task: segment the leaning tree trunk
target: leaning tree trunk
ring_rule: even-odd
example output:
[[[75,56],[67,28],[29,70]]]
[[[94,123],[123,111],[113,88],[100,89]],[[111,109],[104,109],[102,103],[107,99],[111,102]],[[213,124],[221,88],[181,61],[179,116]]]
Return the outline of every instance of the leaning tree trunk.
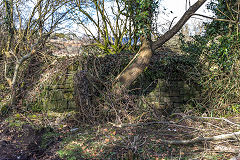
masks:
[[[206,1],[207,0],[198,0],[195,4],[190,7],[185,13],[175,26],[163,35],[156,41],[151,45],[151,42],[145,39],[144,39],[141,47],[139,51],[132,61],[131,60],[124,71],[119,74],[115,80],[117,81],[114,86],[115,93],[119,94],[121,93],[132,84],[132,83],[144,70],[148,65],[152,56],[153,51],[161,47],[162,45],[176,34],[188,20]]]
[[[138,53],[135,57],[129,64],[126,69],[121,73],[120,74],[115,80],[117,82],[115,85],[115,93],[119,94],[124,90],[129,87],[132,83],[143,71],[148,65],[152,56],[152,51],[151,42],[145,39],[142,41],[142,45]]]

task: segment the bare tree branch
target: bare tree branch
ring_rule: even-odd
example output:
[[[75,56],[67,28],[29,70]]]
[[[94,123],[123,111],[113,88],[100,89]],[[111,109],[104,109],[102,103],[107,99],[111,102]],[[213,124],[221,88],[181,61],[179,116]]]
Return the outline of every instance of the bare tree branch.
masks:
[[[224,19],[220,19],[212,17],[207,16],[205,15],[197,14],[193,14],[193,16],[199,16],[210,19],[217,21],[227,22],[232,23],[237,23],[237,21]]]
[[[155,41],[152,46],[153,50],[155,50],[159,48],[167,41],[175,35],[189,19],[206,1],[207,0],[198,0],[195,4],[190,7],[184,14],[174,27],[167,32],[158,39],[160,40]]]

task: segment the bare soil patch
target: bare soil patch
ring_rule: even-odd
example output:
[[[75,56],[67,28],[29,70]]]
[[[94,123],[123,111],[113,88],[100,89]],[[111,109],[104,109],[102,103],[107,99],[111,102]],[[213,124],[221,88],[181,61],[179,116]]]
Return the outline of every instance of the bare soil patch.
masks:
[[[58,148],[58,143],[60,139],[56,138],[58,137],[54,137],[47,139],[43,139],[43,135],[48,132],[52,132],[50,128],[46,128],[36,129],[32,125],[28,124],[24,124],[20,127],[21,126],[12,126],[8,123],[4,121],[2,121],[0,125],[0,160],[37,160],[42,159],[47,157],[47,159],[61,159],[52,151]]]

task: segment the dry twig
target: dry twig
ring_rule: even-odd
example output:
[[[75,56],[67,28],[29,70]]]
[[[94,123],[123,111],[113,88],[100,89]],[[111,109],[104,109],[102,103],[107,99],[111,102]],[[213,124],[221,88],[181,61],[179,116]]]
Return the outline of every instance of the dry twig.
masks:
[[[240,128],[240,124],[235,123],[225,118],[211,117],[204,117],[194,116],[190,116],[179,113],[174,113],[174,115],[179,115],[183,117],[183,119],[181,121],[184,119],[190,118],[191,119],[208,119],[219,120],[224,121],[230,124],[239,128]]]
[[[123,128],[124,127],[134,127],[147,125],[158,124],[162,124],[174,126],[183,128],[187,128],[197,130],[196,128],[185,126],[176,124],[172,122],[162,121],[157,121],[153,122],[140,123],[128,124],[120,124],[118,125],[113,123],[109,123],[115,127]]]
[[[179,144],[185,145],[189,144],[198,143],[206,141],[214,141],[221,140],[232,139],[230,138],[235,139],[239,139],[240,134],[240,130],[239,132],[235,132],[230,134],[224,134],[216,136],[210,137],[198,137],[193,139],[187,140],[161,140],[161,142],[169,144],[176,144],[174,145]]]

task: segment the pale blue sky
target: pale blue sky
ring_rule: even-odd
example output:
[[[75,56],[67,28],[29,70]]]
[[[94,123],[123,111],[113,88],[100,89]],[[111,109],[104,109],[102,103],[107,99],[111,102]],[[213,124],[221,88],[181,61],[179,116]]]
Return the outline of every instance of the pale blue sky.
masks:
[[[158,27],[158,31],[161,33],[163,33],[167,31],[170,23],[173,19],[175,17],[177,17],[174,21],[173,25],[178,21],[185,12],[187,7],[187,10],[189,6],[189,1],[192,6],[197,0],[187,0],[188,4],[187,6],[186,5],[186,0],[161,0],[160,2],[159,9],[160,13],[158,19],[157,17],[157,21],[160,27]],[[187,24],[189,24],[190,28],[196,26],[195,24],[200,23],[201,23],[203,19],[205,21],[207,20],[201,17],[198,17],[198,19],[194,18],[191,18],[188,22]],[[211,1],[209,0],[207,0],[203,6],[197,11],[197,13],[206,15],[210,16],[211,14],[206,8],[207,3]],[[74,32],[78,34],[84,33],[84,30],[76,25],[73,25],[71,29],[76,31]],[[114,5],[113,2],[108,3],[110,4],[106,4],[106,8],[110,9],[111,11],[110,6]],[[96,32],[93,26],[89,24],[89,28],[96,34]],[[163,9],[165,8],[166,10]]]
[[[166,12],[164,15],[163,13],[159,15],[159,23],[163,25],[167,23],[168,21],[172,21],[174,17],[178,17],[175,19],[173,24],[174,24],[178,21],[185,12],[187,7],[187,10],[189,7],[189,1],[192,6],[197,0],[187,0],[187,6],[186,5],[186,0],[161,0],[160,5],[160,10],[163,10],[163,7],[166,8]],[[203,5],[197,12],[197,13],[210,16],[212,15],[211,12],[208,11],[206,5],[212,0],[208,0]],[[186,23],[188,24],[191,26],[192,26],[203,21],[207,21],[208,19],[200,17],[197,17],[197,20],[196,18],[192,18]],[[169,12],[172,11],[173,13]]]

